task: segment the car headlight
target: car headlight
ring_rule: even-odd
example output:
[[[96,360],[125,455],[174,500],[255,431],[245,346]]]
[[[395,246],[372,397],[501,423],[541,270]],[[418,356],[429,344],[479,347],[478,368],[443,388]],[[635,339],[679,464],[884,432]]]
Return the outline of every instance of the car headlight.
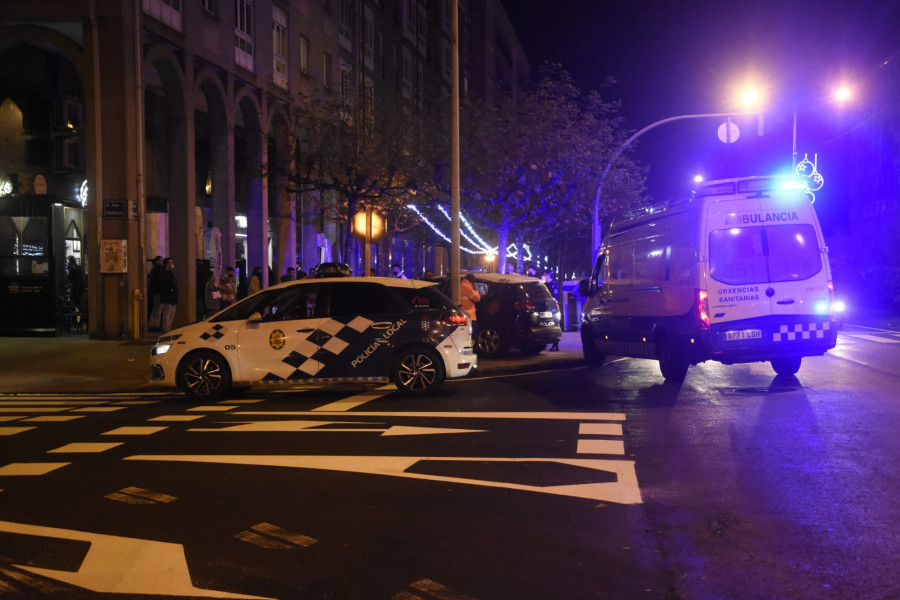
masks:
[[[154,346],[151,352],[151,356],[157,356],[162,355],[168,352],[172,345],[170,344],[160,344],[155,346]]]

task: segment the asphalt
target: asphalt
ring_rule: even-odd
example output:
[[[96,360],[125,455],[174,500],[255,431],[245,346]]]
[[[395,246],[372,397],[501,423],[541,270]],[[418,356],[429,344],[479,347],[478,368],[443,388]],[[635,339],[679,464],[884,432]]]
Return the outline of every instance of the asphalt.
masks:
[[[149,357],[156,339],[126,340],[93,340],[85,334],[66,333],[55,337],[0,337],[0,394],[66,393],[128,393],[165,390],[150,383]],[[536,356],[526,356],[514,350],[504,356],[493,359],[479,358],[477,374],[481,376],[513,372],[542,370],[580,361],[582,356],[579,332],[565,332],[558,352],[545,351]]]

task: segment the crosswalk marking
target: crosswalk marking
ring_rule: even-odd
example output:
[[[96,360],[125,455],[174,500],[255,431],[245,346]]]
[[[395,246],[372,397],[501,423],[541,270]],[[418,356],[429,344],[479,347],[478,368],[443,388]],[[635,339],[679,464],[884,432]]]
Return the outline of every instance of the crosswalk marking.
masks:
[[[106,432],[100,435],[133,435],[137,436],[142,435],[151,435],[163,430],[167,429],[167,427],[147,427],[139,426],[129,427],[122,427]]]
[[[845,334],[846,336],[857,339],[886,344],[896,344],[900,343],[900,339],[894,339],[859,333],[854,333],[850,334]]]
[[[71,443],[56,449],[47,451],[49,453],[99,453],[116,447],[122,445],[122,443],[89,443]]]
[[[0,428],[0,436],[9,436],[14,435],[28,431],[35,428],[33,427],[11,427],[5,426]]]
[[[616,440],[582,439],[577,441],[577,454],[594,454],[621,455],[625,455],[624,442]]]
[[[68,462],[63,462],[59,463],[10,463],[0,468],[0,476],[36,476],[43,475],[55,470],[66,466],[72,463]]]

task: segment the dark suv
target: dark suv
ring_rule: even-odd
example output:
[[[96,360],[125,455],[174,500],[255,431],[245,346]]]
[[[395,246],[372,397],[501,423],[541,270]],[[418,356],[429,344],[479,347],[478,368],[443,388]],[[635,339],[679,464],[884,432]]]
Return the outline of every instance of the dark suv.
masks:
[[[481,296],[481,301],[476,304],[477,321],[475,345],[478,356],[491,357],[504,353],[513,346],[527,354],[538,354],[550,344],[561,339],[560,317],[559,306],[541,280],[520,275],[503,274],[474,273],[476,288]],[[441,289],[449,295],[449,279],[441,278]]]

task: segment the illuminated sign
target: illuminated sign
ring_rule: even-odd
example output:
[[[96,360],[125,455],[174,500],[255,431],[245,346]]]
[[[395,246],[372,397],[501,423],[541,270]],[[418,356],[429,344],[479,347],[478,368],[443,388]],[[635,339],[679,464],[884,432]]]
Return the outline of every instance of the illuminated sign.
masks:
[[[86,207],[88,199],[89,188],[88,185],[88,181],[84,180],[81,185],[79,191],[79,198],[82,206]]]
[[[11,194],[13,190],[12,186],[12,182],[8,180],[0,180],[0,197],[4,197]]]

